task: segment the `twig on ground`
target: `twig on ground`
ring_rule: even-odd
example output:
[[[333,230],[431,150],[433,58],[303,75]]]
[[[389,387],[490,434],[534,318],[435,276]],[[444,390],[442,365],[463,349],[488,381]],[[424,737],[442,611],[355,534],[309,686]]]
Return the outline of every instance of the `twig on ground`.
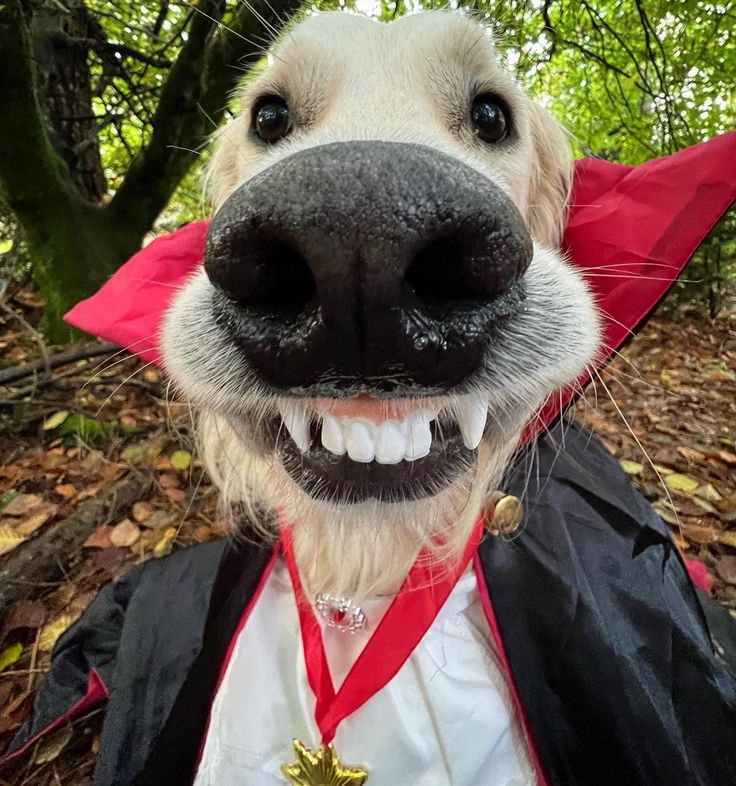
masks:
[[[49,356],[48,361],[48,369],[52,370],[57,367],[80,360],[92,358],[105,354],[120,351],[116,345],[108,342],[103,343],[96,341],[71,347]],[[14,366],[0,371],[0,385],[5,385],[32,375],[45,368],[47,364],[45,359],[39,359]]]

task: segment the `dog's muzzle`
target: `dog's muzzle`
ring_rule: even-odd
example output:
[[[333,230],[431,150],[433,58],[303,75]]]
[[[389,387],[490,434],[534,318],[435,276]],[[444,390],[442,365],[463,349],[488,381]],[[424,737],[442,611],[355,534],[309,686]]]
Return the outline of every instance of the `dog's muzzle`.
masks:
[[[429,395],[460,388],[479,369],[495,328],[524,305],[521,277],[531,261],[533,249],[523,218],[507,195],[484,176],[455,159],[420,145],[379,142],[344,142],[309,148],[275,163],[234,191],[212,222],[206,246],[205,269],[217,291],[213,302],[217,317],[258,378],[274,390],[317,396],[353,395],[366,390],[380,395]]]

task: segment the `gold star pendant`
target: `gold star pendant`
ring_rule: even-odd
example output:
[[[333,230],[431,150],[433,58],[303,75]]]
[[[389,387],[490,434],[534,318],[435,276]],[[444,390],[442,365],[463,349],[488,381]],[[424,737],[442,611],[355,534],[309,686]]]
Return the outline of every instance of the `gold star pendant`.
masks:
[[[301,742],[295,739],[293,745],[297,760],[294,764],[288,764],[282,765],[282,772],[292,786],[364,786],[369,773],[362,768],[345,766],[341,762],[332,744],[321,746],[316,752],[308,748]]]

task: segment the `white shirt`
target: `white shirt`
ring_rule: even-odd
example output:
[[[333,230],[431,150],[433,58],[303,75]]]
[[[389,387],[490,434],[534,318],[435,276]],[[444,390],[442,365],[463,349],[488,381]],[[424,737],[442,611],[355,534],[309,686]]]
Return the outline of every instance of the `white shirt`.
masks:
[[[363,767],[370,772],[365,786],[534,786],[536,781],[530,757],[480,602],[475,574],[469,572],[461,578],[432,625],[394,679],[339,725],[334,744],[343,764]],[[280,765],[295,762],[291,739],[298,738],[309,747],[318,748],[321,738],[314,719],[315,699],[308,682],[297,608],[289,574],[283,560],[278,560],[238,639],[213,704],[209,728],[194,786],[285,786]],[[371,628],[353,635],[328,628],[324,632],[325,649],[336,690],[371,632]],[[370,620],[380,600],[362,604]]]

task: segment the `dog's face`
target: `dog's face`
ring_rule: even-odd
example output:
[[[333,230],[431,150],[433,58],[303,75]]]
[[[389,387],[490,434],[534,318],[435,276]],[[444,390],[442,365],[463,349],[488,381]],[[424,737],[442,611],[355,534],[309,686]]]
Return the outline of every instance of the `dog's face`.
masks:
[[[307,18],[284,37],[257,78],[245,87],[240,114],[218,134],[209,180],[217,209],[208,239],[204,270],[189,282],[169,312],[164,335],[166,362],[175,381],[209,418],[210,442],[225,446],[212,460],[228,465],[226,485],[261,461],[261,482],[281,473],[305,499],[319,500],[339,511],[373,501],[372,513],[391,519],[398,503],[420,504],[473,476],[482,484],[498,482],[498,466],[548,395],[575,379],[596,351],[598,332],[594,306],[585,285],[558,252],[571,174],[570,146],[558,124],[521,92],[500,67],[489,32],[464,17],[447,13],[420,14],[385,24],[340,12]]]

